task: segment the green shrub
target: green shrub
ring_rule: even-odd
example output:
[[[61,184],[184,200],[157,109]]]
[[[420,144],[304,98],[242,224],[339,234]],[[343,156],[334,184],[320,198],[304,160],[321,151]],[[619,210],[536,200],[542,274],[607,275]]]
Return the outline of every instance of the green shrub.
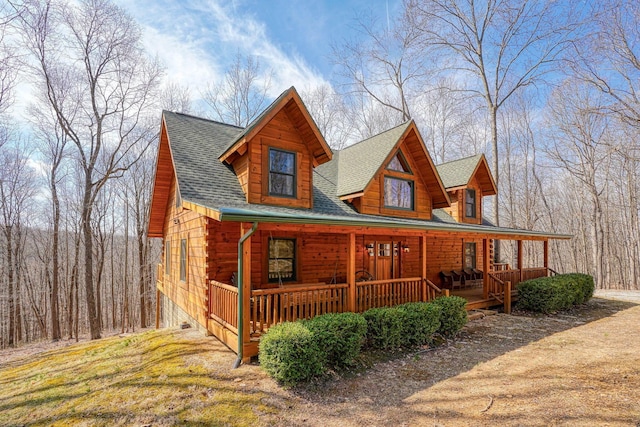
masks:
[[[436,299],[431,303],[441,308],[439,333],[446,337],[453,337],[458,333],[467,322],[466,299],[458,296],[444,296],[436,298]]]
[[[582,304],[588,301],[592,297],[595,288],[593,278],[589,275],[573,273],[540,278],[527,281],[518,284],[518,306],[526,310],[544,313],[549,313],[569,308],[574,305]]]
[[[259,348],[259,360],[262,368],[275,380],[285,385],[292,385],[306,381],[324,372],[322,362],[325,357],[312,332],[300,322],[286,322],[271,327],[266,334],[261,337]]]
[[[403,327],[404,313],[396,307],[391,308],[385,307],[369,309],[362,314],[367,322],[367,345],[376,349],[389,349],[401,347],[404,344],[403,337],[404,328]]]
[[[352,364],[354,360],[359,354],[362,346],[364,342],[367,330],[367,322],[362,315],[354,313],[341,313],[337,314],[327,314],[318,316],[303,323],[312,333],[315,341],[323,354],[323,364],[329,367],[338,368]]]
[[[434,334],[439,328],[441,323],[440,318],[442,310],[441,307],[434,304],[419,302],[409,303],[398,306],[397,308],[402,314],[403,329],[401,334],[402,338],[402,346],[409,347],[422,345],[431,343]]]

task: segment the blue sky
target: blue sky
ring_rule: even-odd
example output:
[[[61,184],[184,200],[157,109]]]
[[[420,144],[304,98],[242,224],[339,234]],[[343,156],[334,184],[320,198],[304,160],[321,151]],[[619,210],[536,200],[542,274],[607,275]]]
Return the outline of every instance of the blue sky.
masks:
[[[302,90],[330,81],[333,66],[329,60],[331,42],[355,37],[357,32],[353,31],[354,18],[358,11],[371,10],[382,19],[386,19],[387,7],[391,14],[400,7],[400,0],[380,0],[376,1],[358,0],[324,1],[282,0],[262,1],[236,0],[228,1],[206,0],[172,1],[166,0],[117,0],[118,4],[130,13],[143,27],[145,44],[151,53],[157,54],[167,68],[167,76],[172,80],[189,87],[194,98],[198,98],[198,92],[208,83],[220,78],[236,54],[257,56],[263,69],[271,68],[274,73],[270,95],[275,96],[292,84]]]

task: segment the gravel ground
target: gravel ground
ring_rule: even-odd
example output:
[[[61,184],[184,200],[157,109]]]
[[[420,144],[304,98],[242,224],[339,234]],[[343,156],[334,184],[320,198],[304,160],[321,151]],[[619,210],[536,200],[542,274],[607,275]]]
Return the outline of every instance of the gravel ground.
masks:
[[[402,355],[395,359],[377,364],[368,370],[351,378],[336,379],[290,391],[297,402],[293,409],[283,414],[282,425],[303,426],[494,426],[498,425],[517,426],[579,425],[640,426],[640,307],[632,303],[598,297],[571,311],[549,316],[532,316],[517,311],[512,315],[498,314],[470,322],[457,339],[433,350],[423,350]],[[631,293],[627,299],[636,300],[640,295]]]
[[[597,291],[596,297],[584,305],[569,311],[548,316],[535,316],[515,310],[512,315],[498,314],[488,315],[468,323],[458,337],[434,349],[425,348],[395,355],[382,361],[375,362],[370,358],[363,361],[369,368],[340,377],[335,376],[298,388],[284,389],[268,378],[256,363],[242,366],[235,371],[230,368],[236,356],[215,339],[186,331],[175,332],[194,340],[206,340],[212,351],[195,357],[193,363],[205,365],[212,374],[226,379],[224,387],[252,394],[264,393],[263,405],[272,409],[260,415],[261,425],[283,426],[636,426],[640,425],[640,291]],[[60,346],[67,346],[69,342],[37,344],[0,352],[0,365],[28,361],[31,355]]]

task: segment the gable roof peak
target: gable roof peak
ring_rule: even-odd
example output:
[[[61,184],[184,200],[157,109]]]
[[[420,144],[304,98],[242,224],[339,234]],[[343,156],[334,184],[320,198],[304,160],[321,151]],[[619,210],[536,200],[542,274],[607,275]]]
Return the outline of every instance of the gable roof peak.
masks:
[[[227,123],[212,119],[198,116],[186,113],[172,111],[164,109],[162,111],[162,115],[171,114],[171,115],[182,116],[189,119],[193,119],[201,121],[208,122],[213,124],[226,126],[232,128],[234,128],[240,131],[244,129],[243,127]]]
[[[467,186],[474,175],[478,177],[481,181],[481,185],[484,195],[492,195],[496,194],[497,190],[492,174],[489,168],[484,153],[475,155],[437,165],[436,168],[446,189],[450,189]]]
[[[364,139],[354,143],[346,147],[339,151],[343,152],[359,145],[370,141],[375,138],[377,138],[386,134],[399,130],[401,127],[403,131],[413,122],[413,118],[407,121],[397,125],[389,129],[382,131],[377,134],[368,137]]]
[[[477,154],[446,162],[437,165],[437,167],[439,167],[445,165],[454,164],[454,163],[470,161],[472,159],[480,160],[479,159],[485,154],[481,153],[478,153],[480,154]]]
[[[317,126],[314,119],[312,118],[300,96],[294,86],[292,86],[284,91],[266,108],[256,117],[232,140],[228,144],[222,154],[220,155],[219,160],[226,161],[242,146],[255,135],[280,112],[283,111],[288,115],[293,115],[292,120],[302,123],[302,126],[313,136],[308,140],[316,146],[314,164],[320,164],[330,160],[333,153]]]

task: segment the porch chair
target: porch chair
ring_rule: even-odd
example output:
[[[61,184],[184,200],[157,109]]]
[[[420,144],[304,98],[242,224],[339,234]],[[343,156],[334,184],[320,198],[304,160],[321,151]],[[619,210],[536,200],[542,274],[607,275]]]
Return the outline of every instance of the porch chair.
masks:
[[[476,270],[472,268],[465,268],[464,270],[466,282],[467,285],[471,287],[477,287],[480,283],[481,285],[481,280],[476,272],[478,270]]]
[[[483,271],[475,268],[473,270],[476,274],[478,281],[479,279],[479,284],[482,285],[483,283],[483,277],[484,275]]]
[[[453,290],[455,286],[460,287],[461,287],[461,285],[460,278],[455,279],[454,276],[451,271],[444,271],[444,270],[440,272],[440,275],[443,288],[445,288]]]
[[[452,270],[451,272],[455,281],[457,280],[459,284],[459,287],[462,288],[466,287],[466,276],[463,270]]]

